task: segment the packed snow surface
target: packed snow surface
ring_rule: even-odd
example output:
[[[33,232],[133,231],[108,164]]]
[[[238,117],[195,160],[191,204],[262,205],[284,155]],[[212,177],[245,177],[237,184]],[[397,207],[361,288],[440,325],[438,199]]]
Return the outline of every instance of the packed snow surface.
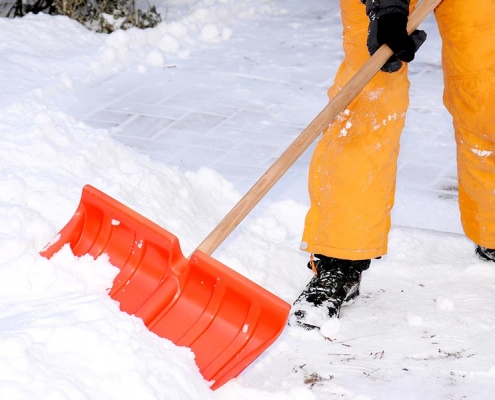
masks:
[[[309,81],[315,72],[306,52],[329,55],[328,70],[319,72],[331,79],[341,59],[339,5],[321,0],[305,3],[292,0],[168,0],[165,20],[154,29],[120,31],[107,35],[93,33],[66,17],[32,14],[20,19],[0,19],[1,45],[0,152],[0,399],[27,399],[234,399],[238,400],[385,399],[492,399],[495,382],[495,347],[492,335],[495,329],[495,266],[475,258],[473,244],[451,227],[457,216],[452,199],[434,199],[431,208],[404,207],[404,198],[398,193],[395,222],[390,237],[389,253],[364,273],[360,298],[351,306],[343,310],[341,320],[325,322],[320,332],[308,332],[296,327],[287,327],[278,340],[243,373],[214,392],[196,368],[193,353],[149,332],[140,319],[119,311],[119,305],[107,293],[118,270],[106,258],[75,257],[67,246],[49,260],[38,255],[74,214],[84,184],[93,185],[177,235],[185,254],[191,252],[241,197],[235,183],[208,167],[189,170],[157,161],[114,139],[108,130],[92,127],[56,105],[57,97],[76,95],[80,89],[94,87],[130,69],[146,77],[154,68],[185,67],[198,72],[208,51],[219,55],[234,40],[264,49],[269,68],[258,64],[258,79],[289,81],[288,72],[283,65],[273,68],[279,48],[264,45],[293,40],[293,73]],[[312,276],[305,266],[308,256],[298,249],[307,203],[292,197],[265,202],[257,213],[249,216],[213,256],[291,304]],[[412,104],[403,149],[414,154],[423,138],[442,155],[452,149],[450,126],[441,104],[440,43],[433,18],[424,23],[432,34],[411,70]],[[422,221],[433,212],[438,214],[435,230],[421,229],[407,221]],[[266,132],[279,126],[275,119],[265,122],[265,131],[252,136],[261,143]],[[415,205],[425,200],[420,190],[407,197]],[[276,39],[265,35],[275,23],[278,28]],[[310,106],[301,99],[301,114],[308,113]],[[284,102],[285,93],[272,93],[278,102]],[[318,25],[318,35],[304,35]],[[448,166],[440,164],[451,155],[439,158],[439,170]],[[228,60],[217,59],[224,69]],[[317,100],[325,99],[323,87]]]

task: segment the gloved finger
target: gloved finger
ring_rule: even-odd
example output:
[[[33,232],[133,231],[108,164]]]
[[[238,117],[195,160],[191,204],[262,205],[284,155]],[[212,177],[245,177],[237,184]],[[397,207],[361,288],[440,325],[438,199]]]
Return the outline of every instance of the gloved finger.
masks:
[[[427,36],[425,32],[421,30],[415,30],[411,35],[407,37],[406,41],[402,45],[402,49],[394,53],[399,60],[406,62],[410,62],[414,60],[415,54],[419,48],[425,41]]]

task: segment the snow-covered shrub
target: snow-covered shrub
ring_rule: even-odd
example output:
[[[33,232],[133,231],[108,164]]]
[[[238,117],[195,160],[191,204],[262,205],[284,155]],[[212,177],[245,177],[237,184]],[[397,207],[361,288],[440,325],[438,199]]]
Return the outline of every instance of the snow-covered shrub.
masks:
[[[145,28],[154,27],[161,21],[161,17],[154,6],[148,4],[148,8],[136,7],[136,0],[14,0],[8,1],[3,0],[0,4],[3,10],[3,14],[8,17],[16,17],[23,16],[30,12],[35,13],[43,12],[51,14],[56,14],[65,15],[77,21],[95,32],[109,33],[119,29],[128,29],[132,27]]]

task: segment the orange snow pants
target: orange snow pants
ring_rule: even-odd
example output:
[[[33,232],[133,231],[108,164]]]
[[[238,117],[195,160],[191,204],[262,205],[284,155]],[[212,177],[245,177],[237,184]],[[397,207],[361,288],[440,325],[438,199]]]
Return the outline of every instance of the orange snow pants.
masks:
[[[408,102],[409,83],[406,64],[397,73],[379,72],[341,114],[335,119],[319,141],[311,159],[308,184],[311,203],[306,219],[301,249],[309,252],[345,259],[370,259],[386,254],[394,198],[400,135],[404,126]],[[444,76],[444,102],[453,119],[457,149],[460,212],[465,233],[474,242],[487,248],[495,248],[495,30],[493,22],[495,14],[495,0],[443,0],[435,12],[443,44],[442,61]],[[368,22],[364,6],[359,0],[340,0],[343,28],[344,58],[328,94],[331,99],[358,70],[369,57],[366,45]],[[411,9],[418,2],[411,0]]]

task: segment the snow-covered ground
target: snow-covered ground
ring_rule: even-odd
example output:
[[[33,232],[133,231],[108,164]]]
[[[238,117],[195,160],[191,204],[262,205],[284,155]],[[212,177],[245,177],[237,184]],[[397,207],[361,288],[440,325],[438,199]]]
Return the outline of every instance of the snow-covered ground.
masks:
[[[197,370],[193,353],[149,332],[140,319],[124,314],[106,292],[118,270],[104,258],[74,257],[67,247],[49,261],[38,253],[73,215],[83,186],[89,182],[177,235],[186,255],[197,246],[269,164],[326,103],[325,92],[341,59],[339,10],[336,2],[281,0],[171,0],[160,10],[168,18],[158,27],[145,31],[118,31],[108,36],[91,33],[68,18],[34,14],[21,19],[1,19],[0,109],[0,399],[298,399],[450,399],[492,399],[495,377],[495,349],[491,335],[494,331],[495,266],[476,259],[473,246],[461,233],[458,221],[454,142],[449,117],[441,103],[440,43],[432,17],[423,24],[430,37],[411,66],[411,106],[403,138],[396,203],[388,256],[374,262],[363,278],[361,297],[342,312],[341,320],[321,334],[288,326],[277,341],[237,378],[213,392]],[[304,182],[309,152],[268,195],[213,256],[287,301],[292,303],[312,275],[306,268],[307,255],[298,250],[307,203]],[[139,136],[151,129],[140,116],[157,114],[170,125],[156,127],[161,133]],[[185,122],[190,114],[207,116],[214,129]],[[109,111],[114,118],[128,112],[129,120],[108,120]],[[149,100],[155,84],[161,99]],[[95,109],[106,112],[107,119],[96,117]],[[207,161],[210,147],[212,159],[222,159],[217,164]]]

